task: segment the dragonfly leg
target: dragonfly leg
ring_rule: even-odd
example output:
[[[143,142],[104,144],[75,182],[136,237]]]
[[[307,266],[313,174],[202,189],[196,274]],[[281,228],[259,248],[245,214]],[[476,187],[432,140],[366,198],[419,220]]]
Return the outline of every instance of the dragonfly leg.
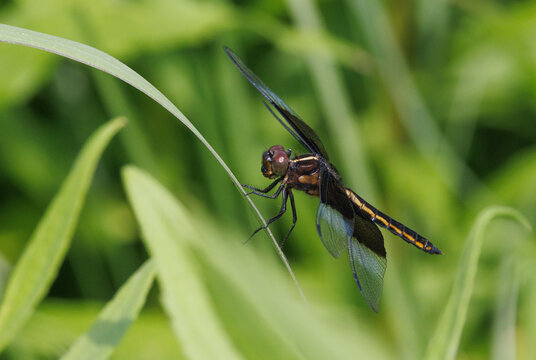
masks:
[[[293,195],[292,190],[288,189],[288,195],[290,199],[291,208],[292,210],[293,222],[291,227],[283,240],[280,245],[280,248],[284,248],[283,247],[290,234],[293,230],[297,222],[297,214]]]
[[[280,185],[280,186],[273,195],[268,195],[264,193],[261,191],[254,190],[247,194],[245,195],[249,196],[251,194],[253,194],[267,198],[274,199],[276,199],[279,195],[285,188],[285,186],[284,185]],[[269,190],[265,191],[268,192]]]
[[[265,226],[262,226],[255,230],[252,234],[245,242],[245,243],[249,241],[253,236],[261,230],[268,228],[271,223],[272,223],[281,217],[286,211],[286,204],[288,196],[288,193],[284,186],[282,186],[278,189],[277,193],[281,192],[281,189],[283,189],[282,192],[283,202],[279,213],[272,218],[268,220]]]
[[[241,185],[244,187],[254,191],[249,192],[245,195],[248,196],[253,193],[257,195],[266,197],[264,194],[268,193],[271,190],[284,178],[280,177],[273,182],[267,187],[264,189],[259,189],[249,185],[243,184]]]

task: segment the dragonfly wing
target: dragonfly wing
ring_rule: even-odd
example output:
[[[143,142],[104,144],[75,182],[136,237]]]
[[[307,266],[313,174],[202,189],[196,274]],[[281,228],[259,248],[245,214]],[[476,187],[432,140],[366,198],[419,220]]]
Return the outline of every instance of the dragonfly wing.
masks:
[[[321,202],[318,207],[316,219],[317,230],[322,242],[328,251],[333,257],[337,258],[346,250],[348,242],[353,233],[353,221],[342,216],[340,213],[329,206]]]
[[[356,215],[355,220],[354,235],[348,240],[348,250],[351,268],[360,291],[363,297],[368,304],[375,312],[379,312],[379,304],[382,293],[383,285],[383,279],[387,264],[386,260],[385,251],[383,247],[383,238],[378,228],[371,222],[369,224],[363,219]],[[377,248],[380,243],[383,252],[368,246],[372,241]],[[368,241],[360,241],[360,237],[366,237]]]
[[[308,148],[311,152],[321,154],[325,159],[329,159],[323,144],[314,130],[307,125],[296,113],[251,70],[245,64],[231,49],[224,47],[224,50],[238,69],[281,115],[288,124],[293,130],[292,132],[280,119],[276,117],[282,124],[304,147]]]

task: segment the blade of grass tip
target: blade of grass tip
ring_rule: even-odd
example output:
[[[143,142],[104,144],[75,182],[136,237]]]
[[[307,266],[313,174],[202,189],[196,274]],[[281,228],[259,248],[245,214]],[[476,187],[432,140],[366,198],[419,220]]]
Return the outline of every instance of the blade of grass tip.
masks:
[[[133,322],[138,316],[143,306],[156,274],[154,263],[149,259],[138,269],[118,291],[114,297],[104,308],[100,313],[97,319],[86,333],[80,336],[61,359],[65,360],[76,359],[80,360],[85,359],[91,360],[106,359],[111,355]]]
[[[66,179],[44,214],[36,228],[25,250],[13,270],[8,282],[0,309],[0,353],[10,342],[33,312],[36,306],[49,289],[69,247],[86,195],[98,161],[110,140],[126,123],[126,118],[117,118],[100,127],[91,137],[84,146]]]
[[[456,355],[461,335],[466,318],[467,312],[474,287],[478,264],[479,259],[486,229],[489,223],[496,217],[509,217],[517,221],[526,228],[530,230],[531,226],[527,219],[518,211],[511,208],[500,206],[495,206],[484,209],[478,216],[470,232],[461,257],[456,278],[448,302],[428,345],[427,351],[425,355],[425,359],[454,359]]]
[[[221,324],[211,301],[199,270],[193,260],[194,256],[187,243],[199,238],[195,230],[185,219],[185,209],[179,208],[178,204],[170,200],[169,196],[160,189],[149,175],[134,167],[129,166],[123,169],[122,174],[128,197],[142,231],[144,242],[154,259],[163,293],[163,304],[172,321],[173,328],[188,357],[194,359],[237,359],[241,358]]]
[[[122,80],[141,91],[161,105],[190,130],[207,148],[225,170],[238,189],[245,197],[246,193],[240,183],[225,162],[189,120],[178,109],[173,103],[151,84],[136,72],[113,57],[92,47],[73,41],[58,37],[0,23],[0,41],[15,44],[32,47],[60,55],[82,63],[108,73]],[[304,302],[306,299],[285,255],[280,248],[270,229],[266,229],[278,253],[282,260]],[[246,196],[246,199],[264,225],[267,225],[259,210],[250,198]]]
[[[492,354],[492,359],[500,360],[505,359],[516,359],[516,340],[515,329],[520,277],[519,270],[510,255],[502,264],[500,274],[500,281],[498,287],[498,293],[494,319],[493,331]]]

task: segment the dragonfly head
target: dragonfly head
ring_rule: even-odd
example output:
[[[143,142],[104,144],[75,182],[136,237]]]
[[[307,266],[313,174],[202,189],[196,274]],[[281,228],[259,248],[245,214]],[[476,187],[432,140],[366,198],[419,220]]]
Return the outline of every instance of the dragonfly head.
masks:
[[[262,165],[261,170],[264,176],[268,178],[274,178],[285,175],[287,171],[289,162],[289,157],[292,150],[289,149],[285,151],[284,147],[279,145],[274,145],[264,152],[262,158]]]

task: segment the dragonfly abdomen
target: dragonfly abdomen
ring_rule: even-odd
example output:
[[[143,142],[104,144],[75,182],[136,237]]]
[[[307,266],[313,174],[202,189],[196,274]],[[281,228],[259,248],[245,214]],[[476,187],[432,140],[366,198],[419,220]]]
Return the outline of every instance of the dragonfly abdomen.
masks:
[[[376,224],[387,229],[394,234],[402,238],[407,242],[424,251],[431,254],[441,254],[443,253],[427,239],[408,227],[380,211],[371,205],[350,189],[346,188],[347,194],[352,201],[355,208],[364,216],[368,218]]]

